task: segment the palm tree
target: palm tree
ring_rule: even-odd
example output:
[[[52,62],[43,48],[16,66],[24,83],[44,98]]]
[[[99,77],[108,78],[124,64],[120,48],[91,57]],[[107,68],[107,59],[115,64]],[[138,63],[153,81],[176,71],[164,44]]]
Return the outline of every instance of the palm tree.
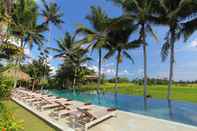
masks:
[[[78,77],[78,73],[80,72],[82,64],[83,64],[90,60],[90,58],[86,56],[88,50],[81,48],[80,47],[76,45],[75,38],[75,36],[71,36],[68,32],[66,32],[63,40],[58,40],[57,43],[58,47],[56,48],[48,48],[58,53],[53,57],[56,58],[63,58],[66,63],[72,66],[74,70],[73,87],[73,89],[75,89],[75,85]]]
[[[144,100],[146,104],[147,88],[147,83],[148,79],[147,70],[147,46],[148,44],[146,40],[147,34],[147,33],[151,34],[157,41],[157,37],[152,28],[150,23],[153,21],[155,21],[154,16],[151,14],[156,14],[155,10],[157,3],[154,3],[157,1],[151,0],[111,0],[116,3],[122,7],[127,17],[130,17],[136,21],[136,26],[137,24],[140,36],[139,38],[141,41],[142,47],[143,47],[144,65]]]
[[[20,48],[24,49],[27,45],[31,48],[30,49],[32,48],[33,44],[37,44],[39,46],[43,45],[44,37],[42,34],[47,28],[43,25],[38,25],[37,23],[38,13],[38,9],[36,4],[34,0],[20,0],[14,2],[13,7],[14,7],[11,14],[9,22],[9,27],[8,25],[7,30],[10,36],[17,42],[18,42],[19,48]],[[19,66],[20,61],[23,56],[18,56],[16,59],[16,66]],[[16,79],[14,88],[15,87],[17,83],[17,81]]]
[[[166,60],[165,59],[168,55],[170,52],[170,62],[169,79],[168,88],[167,99],[170,100],[172,95],[171,91],[173,80],[174,65],[175,59],[175,55],[174,57],[175,51],[174,53],[175,47],[175,42],[181,38],[182,35],[187,41],[187,39],[197,28],[197,20],[196,16],[197,10],[197,3],[196,1],[184,0],[172,0],[174,1],[168,0],[161,0],[160,3],[161,8],[160,9],[161,17],[159,18],[160,22],[164,22],[162,23],[169,26],[169,29],[165,38],[165,43],[164,43],[161,51],[162,59],[162,60]]]
[[[107,45],[108,50],[109,50],[105,56],[104,57],[105,59],[109,59],[111,57],[115,54],[117,55],[116,58],[116,66],[115,83],[115,91],[117,94],[118,84],[118,80],[119,64],[122,63],[124,57],[128,58],[133,63],[135,62],[128,52],[129,49],[134,49],[140,47],[140,42],[139,40],[129,41],[130,36],[133,31],[135,30],[135,26],[130,26],[132,22],[133,21],[125,23],[123,22],[118,20],[121,20],[118,18],[113,20],[116,25],[116,28],[111,28],[111,29],[108,33],[108,37],[109,45]],[[123,23],[123,25],[121,24]]]
[[[64,23],[62,20],[63,13],[60,12],[60,6],[59,8],[57,4],[52,2],[48,4],[47,3],[45,0],[42,0],[42,1],[44,8],[41,12],[41,14],[44,18],[45,19],[44,24],[48,26],[49,28],[48,41],[48,45],[49,47],[51,40],[50,42],[51,36],[51,24],[53,24],[58,27],[60,27],[61,24]],[[45,55],[44,58],[45,56],[47,60],[48,56],[48,52],[47,49],[44,49],[43,55]],[[42,79],[45,79],[45,75],[44,78]],[[44,62],[45,63],[48,61]]]
[[[47,4],[48,3],[44,0],[42,0],[42,1],[44,8],[41,13],[41,14],[44,18],[45,19],[44,24],[48,25],[49,27],[49,35],[48,37],[49,41],[48,41],[50,45],[50,38],[51,36],[50,37],[51,31],[51,24],[53,24],[58,27],[60,27],[61,24],[64,23],[62,19],[63,13],[60,12],[60,7],[57,7],[59,6],[55,3],[51,3]]]
[[[81,42],[84,44],[88,44],[88,48],[91,48],[92,50],[97,49],[98,51],[99,60],[98,63],[98,74],[97,89],[97,93],[99,93],[101,81],[101,74],[102,54],[102,50],[103,46],[107,43],[106,38],[107,29],[109,25],[109,19],[105,12],[99,7],[92,6],[91,9],[91,13],[86,17],[92,26],[92,28],[88,28],[82,25],[78,28],[76,32],[77,34],[80,33],[84,35],[85,35],[85,37]]]
[[[57,46],[59,47],[55,48],[47,48],[57,53],[54,57],[55,58],[63,58],[67,56],[72,53],[74,49],[76,45],[76,44],[74,40],[74,37],[72,36],[71,35],[69,32],[66,32],[63,39],[57,40]]]
[[[33,44],[37,44],[39,46],[43,45],[44,38],[45,37],[41,34],[48,29],[47,28],[44,24],[38,25],[37,23],[38,15],[38,9],[36,4],[34,0],[27,0],[29,1],[23,0],[19,0],[21,1],[16,1],[14,5],[13,12],[14,12],[11,17],[12,18],[12,22],[10,27],[8,27],[11,35],[12,35],[16,38],[15,39],[19,40],[19,46],[24,49],[27,44],[30,48],[31,49],[33,45]]]

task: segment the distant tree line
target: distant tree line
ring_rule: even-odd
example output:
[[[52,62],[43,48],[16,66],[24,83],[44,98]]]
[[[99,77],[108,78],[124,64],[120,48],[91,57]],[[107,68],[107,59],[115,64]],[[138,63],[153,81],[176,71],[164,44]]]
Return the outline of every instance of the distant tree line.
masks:
[[[157,85],[155,84],[160,85],[167,85],[168,83],[168,79],[166,78],[148,78],[148,83],[146,84],[151,85]],[[143,77],[142,79],[135,78],[137,79],[130,80],[126,77],[120,77],[118,79],[120,84],[121,83],[132,83],[140,85],[143,85],[144,81]],[[173,81],[174,84],[197,84],[197,80],[189,81],[190,80],[183,81],[185,80],[180,80],[178,81]],[[115,82],[115,78],[113,78],[104,80],[106,82],[113,83]]]

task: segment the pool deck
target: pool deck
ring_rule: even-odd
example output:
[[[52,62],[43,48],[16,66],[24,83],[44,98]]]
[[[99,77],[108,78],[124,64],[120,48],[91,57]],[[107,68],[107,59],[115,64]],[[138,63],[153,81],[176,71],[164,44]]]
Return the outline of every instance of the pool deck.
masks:
[[[117,112],[117,116],[106,120],[100,123],[89,129],[89,131],[197,131],[197,127],[169,121],[155,118],[151,117],[123,111],[118,110]],[[49,110],[45,111],[39,111],[33,108],[25,103],[18,100],[14,98],[11,99],[14,101],[39,117],[57,128],[63,131],[80,131],[81,129],[72,124],[71,120],[67,118],[63,118],[59,120],[56,120],[48,116],[49,112]],[[75,101],[75,103],[80,105],[83,102]],[[95,106],[95,108],[106,108],[99,106]]]

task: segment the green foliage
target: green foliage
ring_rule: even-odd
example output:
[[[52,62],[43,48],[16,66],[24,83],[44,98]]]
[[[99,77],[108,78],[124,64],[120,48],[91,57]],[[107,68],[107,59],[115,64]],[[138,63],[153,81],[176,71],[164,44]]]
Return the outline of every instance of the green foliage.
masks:
[[[17,121],[12,113],[12,110],[8,109],[5,105],[4,107],[4,104],[0,103],[0,129],[3,129],[1,130],[5,129],[7,131],[19,131],[24,130],[23,123],[23,121]]]
[[[129,83],[131,81],[126,77],[119,77],[118,79],[119,83]],[[115,82],[115,78],[111,78],[113,79],[109,79],[108,82],[110,83],[114,83]]]
[[[6,77],[4,77],[0,75],[0,99],[2,99],[9,96],[11,91],[12,90],[14,81]]]
[[[31,78],[33,78],[32,84],[32,88],[37,87],[35,88],[46,87],[48,85],[48,81],[47,79],[49,78],[51,70],[49,65],[45,64],[44,63],[44,59],[40,58],[39,60],[33,60],[31,64],[24,65],[22,66],[22,70],[26,73],[30,75]],[[46,78],[45,80],[43,79]]]
[[[49,22],[50,22],[56,26],[60,26],[63,22],[64,23],[61,17],[64,15],[62,14],[64,13],[60,12],[60,7],[58,7],[57,3],[53,2],[50,2],[48,5],[46,1],[47,0],[42,0],[42,1],[44,8],[41,12],[41,14],[45,19],[45,24],[49,24]]]
[[[30,75],[30,77],[31,77],[37,80],[41,80],[44,76],[45,74],[47,77],[48,78],[49,77],[51,69],[50,68],[47,64],[44,64],[44,60],[40,59],[38,60],[33,60],[31,64],[29,64],[22,66],[22,70]]]
[[[57,129],[56,129],[49,124],[45,122],[30,112],[14,102],[10,100],[7,100],[2,102],[11,112],[12,110],[13,115],[16,121],[20,122],[21,121],[22,123],[21,119],[22,121],[23,119],[23,123],[20,124],[23,124],[24,129],[19,130],[22,131],[57,131]],[[11,130],[5,130],[8,131],[13,131]]]
[[[22,48],[18,48],[18,47],[12,44],[6,43],[2,43],[4,44],[0,44],[0,59],[9,59],[14,57],[23,55],[24,54],[24,50]]]

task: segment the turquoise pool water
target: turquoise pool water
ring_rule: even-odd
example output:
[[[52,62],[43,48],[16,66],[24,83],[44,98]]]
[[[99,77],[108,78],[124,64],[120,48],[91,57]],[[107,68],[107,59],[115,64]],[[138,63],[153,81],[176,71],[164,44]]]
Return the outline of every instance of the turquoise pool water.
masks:
[[[191,103],[173,101],[169,102],[164,100],[149,99],[147,103],[147,107],[145,110],[144,105],[144,101],[143,97],[139,96],[134,96],[124,95],[116,94],[118,95],[108,93],[100,95],[96,95],[95,93],[74,93],[70,91],[64,90],[50,90],[48,93],[52,95],[58,96],[75,100],[77,100],[85,102],[90,102],[94,104],[109,107],[114,107],[124,111],[132,112],[154,117],[174,121],[191,125],[197,126],[197,104]]]

